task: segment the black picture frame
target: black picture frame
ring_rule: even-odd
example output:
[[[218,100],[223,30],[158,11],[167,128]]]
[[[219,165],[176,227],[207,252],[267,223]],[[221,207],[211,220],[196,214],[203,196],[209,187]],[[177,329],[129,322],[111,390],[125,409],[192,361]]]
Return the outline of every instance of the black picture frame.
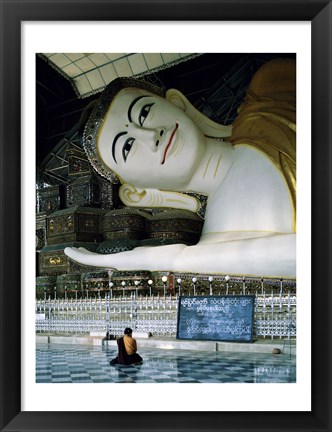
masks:
[[[134,1],[90,0],[60,2],[56,0],[1,0],[1,127],[1,171],[1,263],[0,317],[1,323],[1,348],[0,423],[1,431],[141,431],[296,431],[332,431],[332,424],[330,411],[331,395],[331,307],[331,208],[331,80],[332,8],[331,1],[323,0],[177,0]],[[312,29],[312,246],[312,351],[306,354],[312,359],[312,410],[308,412],[241,412],[241,403],[237,412],[135,412],[130,413],[114,412],[21,412],[21,291],[21,157],[20,142],[21,94],[21,21],[104,21],[108,20],[148,21],[310,21]]]

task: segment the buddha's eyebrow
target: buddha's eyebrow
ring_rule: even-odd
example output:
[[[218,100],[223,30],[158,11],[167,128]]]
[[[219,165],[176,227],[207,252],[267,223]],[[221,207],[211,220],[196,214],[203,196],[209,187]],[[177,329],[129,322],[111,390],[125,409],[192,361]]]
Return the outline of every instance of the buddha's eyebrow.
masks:
[[[136,103],[137,102],[141,99],[145,97],[150,97],[147,95],[142,95],[144,96],[140,96],[134,99],[131,103],[128,109],[128,118],[130,122],[131,124],[132,122],[132,118],[131,113],[133,108]]]
[[[119,138],[123,135],[127,134],[127,132],[121,132],[117,134],[114,139],[112,145],[112,155],[115,162],[117,163],[115,155],[115,149],[118,138]]]

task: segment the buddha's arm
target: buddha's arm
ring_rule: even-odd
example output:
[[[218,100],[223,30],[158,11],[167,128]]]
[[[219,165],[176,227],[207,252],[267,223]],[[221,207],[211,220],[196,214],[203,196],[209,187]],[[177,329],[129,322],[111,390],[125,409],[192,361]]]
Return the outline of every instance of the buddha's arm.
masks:
[[[295,277],[296,271],[295,234],[273,234],[262,237],[202,244],[198,244],[194,246],[176,245],[153,247],[142,247],[126,252],[116,254],[104,255],[89,252],[83,249],[66,248],[64,253],[72,259],[82,264],[91,266],[115,268],[119,270],[177,271],[201,273],[242,274],[250,275]]]

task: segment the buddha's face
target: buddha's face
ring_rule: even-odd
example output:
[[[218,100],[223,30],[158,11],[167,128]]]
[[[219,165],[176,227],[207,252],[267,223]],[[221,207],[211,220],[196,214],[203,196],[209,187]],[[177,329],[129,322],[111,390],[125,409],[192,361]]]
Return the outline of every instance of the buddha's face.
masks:
[[[144,90],[132,88],[127,88],[120,91],[112,102],[99,133],[97,144],[99,153],[104,162],[125,182],[144,188],[148,187],[172,190],[183,189],[189,182],[196,170],[205,149],[205,139],[201,131],[191,119],[180,109],[163,98]]]

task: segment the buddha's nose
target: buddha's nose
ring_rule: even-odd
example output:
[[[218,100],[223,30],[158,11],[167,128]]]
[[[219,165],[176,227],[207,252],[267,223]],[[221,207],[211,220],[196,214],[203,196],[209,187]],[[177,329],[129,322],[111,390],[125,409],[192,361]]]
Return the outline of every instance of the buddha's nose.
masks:
[[[162,137],[164,133],[164,129],[160,128],[149,129],[141,128],[137,130],[136,134],[136,138],[143,144],[148,147],[151,151],[156,152],[161,141]]]

